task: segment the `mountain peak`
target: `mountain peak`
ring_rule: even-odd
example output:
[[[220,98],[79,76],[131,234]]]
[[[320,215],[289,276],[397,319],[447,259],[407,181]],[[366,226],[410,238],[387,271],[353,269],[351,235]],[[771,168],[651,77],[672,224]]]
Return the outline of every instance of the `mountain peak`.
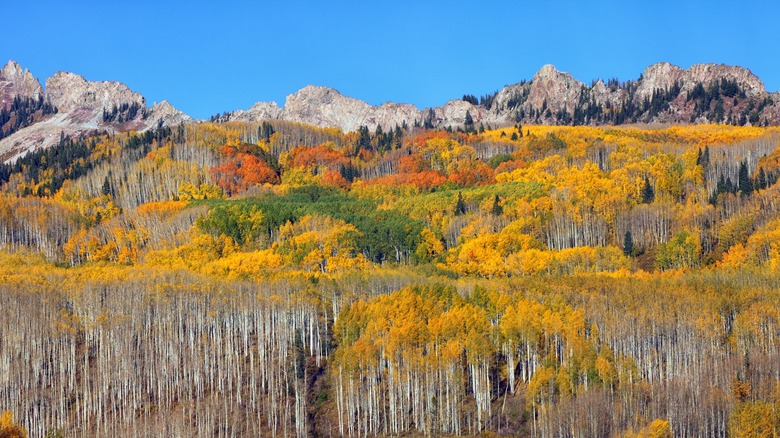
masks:
[[[339,127],[346,131],[353,131],[364,125],[369,125],[367,118],[372,108],[368,103],[357,99],[345,96],[335,89],[322,86],[308,85],[295,93],[287,96],[284,107],[281,111],[281,117],[289,120],[321,126],[330,126]]]
[[[243,121],[256,121],[274,119],[278,119],[280,115],[281,110],[276,102],[257,102],[252,107],[247,110],[237,110],[230,114],[230,120]]]
[[[165,125],[174,125],[189,122],[193,119],[177,109],[166,100],[162,101],[154,104],[151,110],[149,118],[152,121],[162,120]]]
[[[766,92],[763,82],[747,68],[739,66],[734,66],[722,64],[706,63],[692,65],[687,71],[689,75],[689,79],[694,82],[701,82],[706,84],[715,80],[724,79],[734,81],[749,95],[758,95]]]
[[[552,77],[557,75],[560,73],[553,64],[545,64],[538,70],[533,79],[547,77]]]
[[[19,96],[31,98],[37,98],[45,94],[40,83],[28,70],[24,69],[15,61],[9,60],[7,64],[0,70],[0,108],[2,108],[10,106],[15,96]]]
[[[294,93],[287,96],[287,101],[303,99],[317,99],[325,101],[341,98],[352,99],[344,95],[334,88],[323,86],[309,84]]]
[[[0,73],[3,77],[7,77],[11,75],[21,73],[23,70],[20,64],[13,60],[9,60],[4,67],[0,69]]]
[[[645,81],[648,77],[659,76],[668,76],[681,73],[684,71],[681,68],[668,62],[659,62],[651,65],[645,68],[642,76]]]
[[[110,110],[115,106],[136,104],[145,108],[145,99],[138,93],[132,91],[124,84],[114,81],[103,81],[99,82],[87,81],[83,76],[73,73],[59,71],[46,80],[46,90],[52,103],[61,111],[71,111],[78,108],[84,108],[92,110]]]
[[[636,95],[642,100],[651,98],[656,89],[665,90],[669,89],[676,83],[686,80],[686,74],[684,70],[677,66],[667,62],[659,62],[646,67],[642,75],[642,79],[637,87]]]
[[[571,74],[558,71],[552,64],[546,64],[535,75],[532,82],[528,98],[528,103],[534,108],[538,110],[546,107],[552,113],[565,109],[572,112],[574,106],[578,101],[580,96],[582,83],[573,78]]]

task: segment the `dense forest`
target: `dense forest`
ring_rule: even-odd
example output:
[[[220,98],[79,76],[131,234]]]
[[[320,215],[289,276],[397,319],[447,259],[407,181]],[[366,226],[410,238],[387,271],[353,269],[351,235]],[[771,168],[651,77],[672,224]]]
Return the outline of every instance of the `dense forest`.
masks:
[[[436,130],[406,126],[346,133],[282,121],[257,123],[201,123],[126,133],[93,132],[0,166],[0,411],[0,436],[291,436],[415,436],[500,435],[546,437],[773,437],[780,430],[780,128],[712,125],[662,127],[516,126],[494,129]],[[120,120],[139,109],[125,106],[103,114],[104,120]],[[711,106],[712,89],[692,96]],[[734,91],[723,82],[715,99]]]

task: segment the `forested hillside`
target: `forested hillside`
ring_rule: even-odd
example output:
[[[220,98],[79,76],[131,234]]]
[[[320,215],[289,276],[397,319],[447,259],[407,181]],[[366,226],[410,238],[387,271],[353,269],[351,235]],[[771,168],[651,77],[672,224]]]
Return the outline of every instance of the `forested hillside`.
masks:
[[[514,126],[498,129],[467,124],[457,131],[408,126],[350,132],[275,120],[159,126],[141,133],[94,133],[76,138],[62,135],[58,144],[0,166],[0,409],[14,413],[0,418],[0,431],[21,426],[32,436],[446,436],[483,434],[544,437],[775,436],[780,426],[780,128],[710,125],[660,127]]]

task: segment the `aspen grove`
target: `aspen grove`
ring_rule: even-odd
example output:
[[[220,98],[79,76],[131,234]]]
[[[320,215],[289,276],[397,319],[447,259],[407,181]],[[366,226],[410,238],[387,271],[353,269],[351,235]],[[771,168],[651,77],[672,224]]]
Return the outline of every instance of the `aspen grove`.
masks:
[[[780,128],[726,125],[667,126],[515,126],[433,130],[420,125],[348,132],[278,120],[259,123],[213,121],[144,131],[67,137],[51,148],[32,152],[0,167],[0,434],[39,436],[429,436],[494,435],[548,437],[709,437],[778,436],[780,425]]]

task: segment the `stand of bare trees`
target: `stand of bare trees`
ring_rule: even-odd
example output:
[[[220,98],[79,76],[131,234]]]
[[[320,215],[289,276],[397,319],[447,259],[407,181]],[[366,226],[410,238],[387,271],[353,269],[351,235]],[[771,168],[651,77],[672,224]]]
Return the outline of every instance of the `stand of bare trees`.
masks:
[[[4,286],[0,296],[3,312],[0,347],[0,405],[18,413],[32,436],[43,436],[48,430],[59,429],[68,436],[307,436],[307,422],[305,381],[322,365],[327,353],[327,311],[287,290],[276,290],[274,286],[253,284],[203,284],[198,280],[183,280],[174,277],[57,285],[53,283],[14,287]]]

